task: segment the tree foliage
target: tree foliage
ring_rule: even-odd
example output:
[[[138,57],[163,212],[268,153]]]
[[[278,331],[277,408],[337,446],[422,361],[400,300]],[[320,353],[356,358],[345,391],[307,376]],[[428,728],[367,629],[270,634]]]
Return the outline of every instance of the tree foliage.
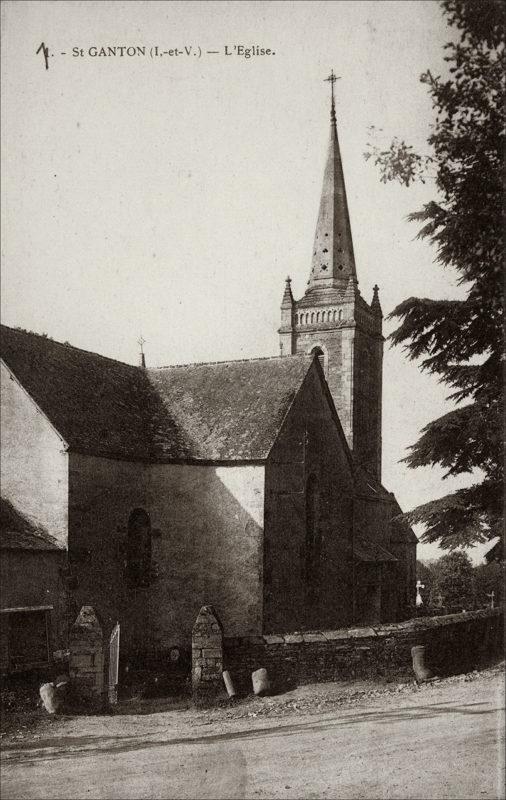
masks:
[[[390,316],[401,322],[390,338],[394,345],[403,345],[410,359],[421,359],[421,368],[437,376],[449,389],[454,408],[442,417],[429,423],[405,460],[410,467],[441,465],[447,477],[469,472],[478,477],[473,485],[423,505],[408,514],[411,522],[425,523],[424,541],[439,541],[443,548],[452,549],[502,535],[502,374],[503,368],[502,325],[503,305],[502,294],[504,209],[502,199],[505,109],[505,59],[506,5],[499,0],[442,0],[441,7],[448,23],[460,36],[445,45],[449,72],[447,79],[425,72],[420,79],[428,88],[435,116],[428,142],[431,155],[420,155],[398,138],[385,150],[371,146],[367,155],[379,167],[382,181],[397,180],[406,185],[424,175],[428,167],[435,172],[437,198],[409,217],[422,226],[417,236],[432,242],[440,265],[454,268],[466,293],[465,299],[440,300],[410,297],[397,306]]]
[[[440,604],[448,609],[469,610],[474,606],[474,577],[472,564],[467,554],[461,550],[456,550],[444,555],[435,563],[433,570],[433,580],[431,590],[431,601],[437,605]]]
[[[495,562],[490,564],[483,564],[475,567],[473,573],[474,586],[475,606],[479,608],[491,605],[493,592],[494,605],[497,606],[504,602],[504,597],[505,593],[504,589],[505,569],[504,563]]]

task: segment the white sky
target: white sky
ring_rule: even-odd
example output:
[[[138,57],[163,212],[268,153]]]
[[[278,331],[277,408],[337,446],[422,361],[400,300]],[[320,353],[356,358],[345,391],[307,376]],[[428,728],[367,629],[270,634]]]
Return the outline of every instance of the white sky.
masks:
[[[455,297],[454,276],[433,263],[434,253],[427,244],[415,240],[417,228],[405,217],[434,195],[430,184],[409,188],[380,184],[376,170],[363,158],[369,124],[384,128],[385,141],[398,134],[424,152],[431,119],[431,103],[418,77],[428,66],[435,75],[445,70],[442,45],[449,37],[436,2],[313,2],[16,2],[2,3],[2,138],[3,144],[2,263],[2,320],[126,362],[137,363],[137,338],[142,331],[149,366],[278,354],[279,309],[285,276],[291,274],[295,296],[302,295],[309,272],[328,133],[329,106],[327,76],[332,66],[341,79],[336,85],[338,123],[360,287],[369,302],[376,281],[385,315],[408,296]],[[444,388],[386,344],[384,367],[383,478],[405,509],[450,491],[457,484],[442,480],[440,470],[407,470],[399,462],[423,425],[447,409]],[[152,58],[72,58],[72,47],[115,46],[201,47],[204,55]],[[223,54],[225,44],[270,47],[275,55],[247,59]],[[43,40],[53,54],[46,72],[42,54],[34,54]],[[419,546],[419,558],[437,556],[435,547]]]

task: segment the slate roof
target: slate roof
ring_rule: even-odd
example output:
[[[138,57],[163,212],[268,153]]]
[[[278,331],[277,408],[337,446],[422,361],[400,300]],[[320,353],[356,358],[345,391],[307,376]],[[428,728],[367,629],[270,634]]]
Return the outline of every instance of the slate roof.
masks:
[[[418,544],[418,538],[411,527],[409,523],[404,516],[402,510],[394,496],[392,496],[394,513],[395,515],[392,520],[392,541],[402,541],[413,544]]]
[[[484,558],[487,563],[491,563],[495,561],[499,562],[504,560],[504,539],[499,539],[491,548],[484,553]]]
[[[391,541],[405,542],[414,544],[418,543],[418,539],[404,515],[396,499],[394,494],[390,492],[382,485],[380,481],[365,470],[362,466],[358,466],[355,475],[355,481],[356,490],[359,495],[365,495],[392,504],[392,515],[391,524],[392,534]]]
[[[1,356],[16,378],[35,401],[71,450],[87,454],[147,461],[240,460],[263,460],[268,454],[287,412],[313,360],[307,355],[181,366],[146,370],[67,345],[36,334],[1,326]]]
[[[149,378],[163,404],[164,409],[179,428],[184,429],[189,439],[192,457],[206,460],[261,460],[267,457],[290,407],[312,363],[311,356],[280,357],[163,368],[148,371]],[[164,435],[162,419],[161,436],[156,442],[164,455],[177,457],[170,439]]]
[[[377,543],[369,540],[362,536],[357,536],[354,540],[353,549],[354,555],[357,560],[364,562],[394,562],[398,560],[396,557],[383,547]]]
[[[146,413],[149,396],[149,387],[142,370],[38,335],[1,326],[1,355],[9,368],[38,405],[72,450],[97,455],[149,458],[148,417]]]
[[[62,549],[54,538],[49,535],[43,528],[18,512],[9,501],[4,498],[0,498],[0,549],[42,550],[47,551],[58,551]]]
[[[363,466],[357,465],[355,474],[356,478],[356,489],[357,493],[365,494],[376,499],[391,502],[393,498],[392,494],[383,486],[379,480],[368,472],[366,470]]]

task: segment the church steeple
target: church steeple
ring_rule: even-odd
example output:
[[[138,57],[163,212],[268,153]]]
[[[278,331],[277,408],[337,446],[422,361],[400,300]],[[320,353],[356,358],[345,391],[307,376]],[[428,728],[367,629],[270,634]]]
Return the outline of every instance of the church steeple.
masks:
[[[382,315],[377,286],[370,305],[359,292],[341,157],[337,132],[334,93],[334,84],[338,79],[332,71],[327,80],[331,85],[330,124],[330,142],[325,170],[317,224],[310,277],[304,296],[298,300],[293,297],[290,281],[286,282],[281,307],[281,325],[278,330],[281,356],[299,353],[318,354],[346,439],[356,461],[380,480],[381,472],[382,355],[383,351]]]
[[[342,164],[337,132],[334,92],[334,84],[338,79],[332,71],[327,79],[331,84],[330,140],[325,169],[313,250],[311,271],[307,291],[319,288],[331,288],[338,289],[346,287],[351,276],[357,284],[357,279],[350,223]]]

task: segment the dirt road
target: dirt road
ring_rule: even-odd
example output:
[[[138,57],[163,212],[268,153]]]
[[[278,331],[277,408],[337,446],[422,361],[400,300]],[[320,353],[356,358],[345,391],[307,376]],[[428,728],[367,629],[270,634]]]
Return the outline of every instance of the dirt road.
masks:
[[[266,715],[235,718],[216,712],[174,711],[146,715],[82,717],[57,721],[39,738],[11,742],[2,750],[1,799],[34,798],[279,798],[443,798],[447,799],[504,798],[503,717],[503,674],[497,670],[468,682],[451,682],[395,694],[382,694],[353,705],[341,705],[308,714],[294,708],[290,715],[276,716],[275,703]],[[312,690],[294,691],[295,700]]]

